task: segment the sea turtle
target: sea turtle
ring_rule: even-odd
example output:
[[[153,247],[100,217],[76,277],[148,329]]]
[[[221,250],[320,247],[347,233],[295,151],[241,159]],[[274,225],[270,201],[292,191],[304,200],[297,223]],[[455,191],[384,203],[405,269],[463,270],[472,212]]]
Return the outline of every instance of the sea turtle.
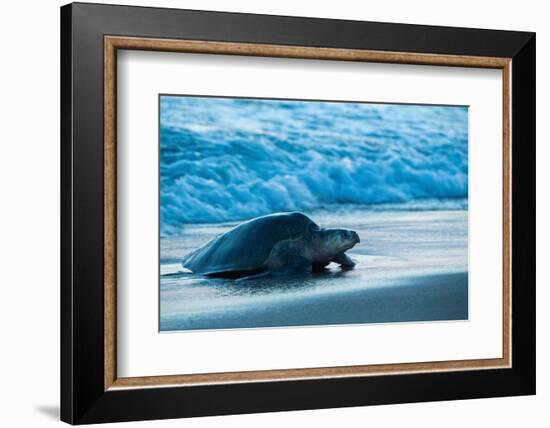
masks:
[[[306,215],[299,212],[267,214],[242,223],[227,232],[216,237],[183,258],[181,265],[194,273],[213,276],[223,276],[237,278],[256,276],[275,275],[310,272],[322,269],[331,262],[336,262],[346,268],[351,268],[356,264],[345,252],[360,241],[358,234],[352,230],[342,228],[334,229],[322,229]]]

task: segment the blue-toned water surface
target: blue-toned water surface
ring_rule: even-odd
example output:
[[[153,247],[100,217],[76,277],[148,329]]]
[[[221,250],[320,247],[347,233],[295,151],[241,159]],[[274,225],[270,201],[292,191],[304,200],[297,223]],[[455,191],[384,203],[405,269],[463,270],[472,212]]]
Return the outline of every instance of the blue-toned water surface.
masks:
[[[246,219],[274,212],[298,210],[309,211],[335,204],[363,205],[404,202],[423,199],[458,199],[462,208],[468,193],[468,108],[462,107],[326,102],[291,101],[181,96],[160,96],[160,158],[161,232],[165,234],[178,233],[186,223],[211,223]]]

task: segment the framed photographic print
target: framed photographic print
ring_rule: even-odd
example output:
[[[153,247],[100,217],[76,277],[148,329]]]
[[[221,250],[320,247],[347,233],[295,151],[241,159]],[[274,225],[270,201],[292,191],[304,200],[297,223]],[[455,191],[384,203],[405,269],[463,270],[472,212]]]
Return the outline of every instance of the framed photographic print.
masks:
[[[75,3],[61,8],[61,121],[62,191],[61,396],[62,420],[74,424],[535,394],[535,35],[531,33]]]

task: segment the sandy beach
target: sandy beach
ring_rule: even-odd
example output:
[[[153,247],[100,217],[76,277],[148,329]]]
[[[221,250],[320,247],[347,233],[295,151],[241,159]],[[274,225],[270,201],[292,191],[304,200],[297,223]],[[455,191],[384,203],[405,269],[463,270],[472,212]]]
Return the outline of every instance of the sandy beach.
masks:
[[[183,255],[206,242],[213,237],[234,227],[235,223],[187,225],[180,235],[161,238],[160,331],[305,326],[339,324],[468,320],[468,305],[467,210],[404,210],[391,208],[379,210],[340,207],[308,213],[322,227],[347,227],[359,232],[362,241],[348,253],[358,263],[355,269],[347,271],[332,263],[324,272],[301,276],[240,281],[204,277],[184,271],[179,262]]]

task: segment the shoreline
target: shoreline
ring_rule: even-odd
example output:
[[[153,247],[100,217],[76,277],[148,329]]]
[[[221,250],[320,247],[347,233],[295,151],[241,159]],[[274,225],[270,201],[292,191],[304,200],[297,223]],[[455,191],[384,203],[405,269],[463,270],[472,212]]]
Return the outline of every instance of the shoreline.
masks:
[[[342,290],[330,293],[302,296],[292,299],[278,300],[275,307],[271,305],[255,305],[251,304],[235,307],[231,309],[198,311],[193,313],[165,315],[160,317],[160,331],[165,332],[183,330],[187,331],[253,328],[293,327],[406,322],[447,321],[468,321],[468,274],[464,272],[400,278],[391,285],[381,285],[351,290]]]
[[[161,240],[160,289],[160,330],[193,330],[373,323],[416,321],[462,320],[468,317],[468,224],[467,210],[370,212],[346,210],[345,214],[338,212],[319,213],[312,218],[322,227],[346,227],[357,232],[362,241],[346,253],[357,263],[354,269],[347,271],[332,263],[325,271],[304,276],[252,279],[237,283],[231,279],[211,278],[184,272],[179,261],[184,254],[197,248],[215,236],[230,229],[228,224],[203,225],[188,228],[184,236]]]

